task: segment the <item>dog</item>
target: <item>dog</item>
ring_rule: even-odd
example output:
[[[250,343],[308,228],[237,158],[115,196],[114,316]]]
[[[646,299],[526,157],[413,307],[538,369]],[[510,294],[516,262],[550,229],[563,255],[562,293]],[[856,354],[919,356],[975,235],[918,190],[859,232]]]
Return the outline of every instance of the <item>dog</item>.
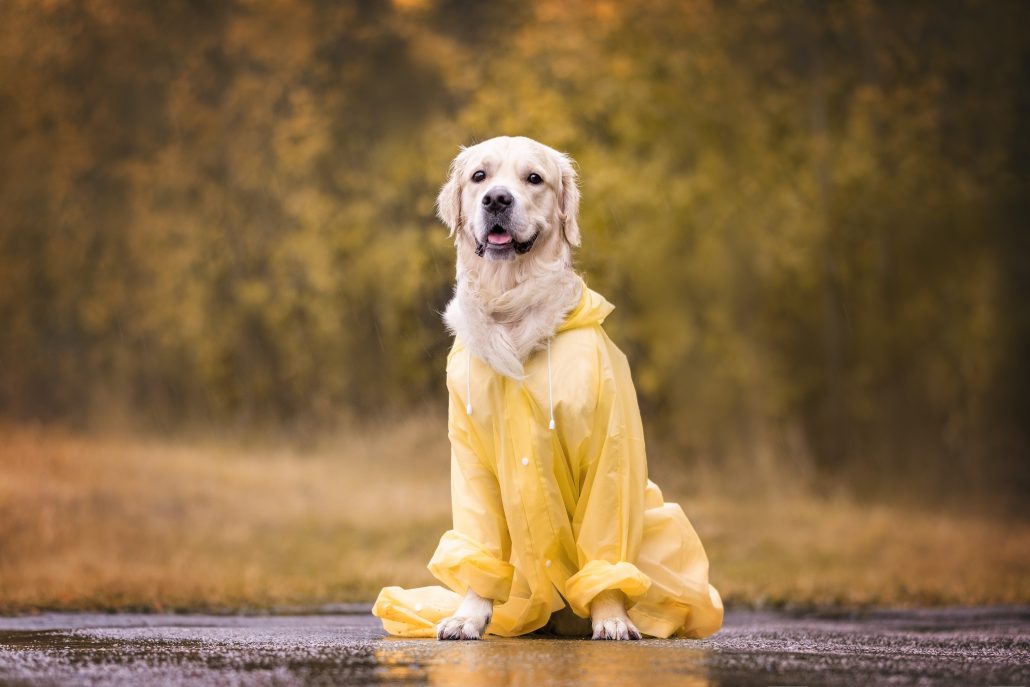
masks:
[[[665,503],[659,488],[648,479],[640,414],[626,358],[600,326],[614,307],[589,287],[573,267],[573,250],[581,244],[577,174],[571,157],[529,138],[501,136],[461,149],[437,198],[438,217],[448,226],[456,248],[456,289],[443,317],[455,339],[447,367],[454,528],[443,536],[428,569],[447,587],[384,588],[372,610],[392,635],[480,640],[487,633],[515,636],[541,630],[611,640],[634,640],[646,636],[708,636],[722,625],[722,601],[708,581],[708,561],[698,537],[678,505]]]
[[[452,164],[448,180],[439,194],[437,205],[440,218],[448,226],[457,246],[457,293],[445,311],[445,321],[452,333],[464,333],[482,354],[485,362],[502,374],[517,380],[523,376],[523,361],[549,337],[580,298],[579,283],[572,266],[572,249],[581,244],[578,216],[580,196],[575,169],[571,157],[526,137],[497,137],[463,150]],[[491,618],[493,602],[469,590],[455,615],[439,623],[437,630],[438,639],[479,639]],[[617,592],[604,592],[590,605],[591,621],[594,639],[639,639],[641,635],[626,614],[624,601]],[[489,313],[478,304],[486,302],[494,304]],[[572,619],[562,619],[567,627]]]

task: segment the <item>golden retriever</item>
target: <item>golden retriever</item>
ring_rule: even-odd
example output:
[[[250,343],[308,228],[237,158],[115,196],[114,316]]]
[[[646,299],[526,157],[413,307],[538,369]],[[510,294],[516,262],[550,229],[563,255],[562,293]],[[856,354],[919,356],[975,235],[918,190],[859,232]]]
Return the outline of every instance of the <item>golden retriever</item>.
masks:
[[[514,379],[523,378],[523,364],[531,353],[543,347],[581,296],[581,281],[572,268],[572,248],[580,245],[581,237],[577,220],[580,196],[573,161],[564,154],[526,137],[497,137],[462,150],[451,165],[449,178],[438,196],[438,215],[450,229],[457,248],[457,283],[454,296],[444,316],[450,330],[461,337],[467,347],[499,373]],[[640,634],[627,616],[621,592],[603,591],[589,604],[593,637],[607,639],[638,639]],[[482,636],[491,617],[493,602],[469,590],[455,614],[439,623],[436,636],[441,639],[476,639]],[[571,613],[564,613],[556,629],[574,633],[580,631]]]

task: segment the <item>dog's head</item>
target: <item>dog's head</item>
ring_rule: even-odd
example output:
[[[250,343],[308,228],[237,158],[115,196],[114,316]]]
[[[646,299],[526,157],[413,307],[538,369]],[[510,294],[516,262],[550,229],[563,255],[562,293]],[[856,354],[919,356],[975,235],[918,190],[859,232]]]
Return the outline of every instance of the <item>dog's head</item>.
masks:
[[[449,228],[459,247],[464,241],[479,257],[490,260],[513,260],[530,253],[543,244],[562,242],[574,247],[581,243],[577,221],[579,194],[572,160],[566,155],[528,138],[502,136],[463,149],[451,164],[449,179],[441,190],[437,200],[438,215]]]

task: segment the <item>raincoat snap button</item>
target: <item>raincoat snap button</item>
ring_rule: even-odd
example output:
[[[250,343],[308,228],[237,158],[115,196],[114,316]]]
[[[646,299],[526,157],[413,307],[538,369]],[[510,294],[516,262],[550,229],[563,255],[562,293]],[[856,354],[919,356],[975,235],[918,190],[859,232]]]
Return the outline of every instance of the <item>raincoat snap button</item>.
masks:
[[[522,457],[521,462],[523,466],[528,466],[529,462],[529,461],[528,457],[523,456],[525,457]]]
[[[423,609],[423,605],[421,603],[417,603],[415,606],[416,613],[417,612],[419,612]]]
[[[548,558],[545,562],[545,567],[551,567],[552,563],[553,562],[549,559]]]

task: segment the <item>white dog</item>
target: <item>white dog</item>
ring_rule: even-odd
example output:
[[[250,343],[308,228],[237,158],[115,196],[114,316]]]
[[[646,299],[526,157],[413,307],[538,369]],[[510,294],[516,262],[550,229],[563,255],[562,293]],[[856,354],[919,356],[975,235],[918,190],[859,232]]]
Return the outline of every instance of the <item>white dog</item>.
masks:
[[[613,306],[586,285],[572,267],[572,248],[580,244],[576,174],[569,157],[526,137],[498,137],[461,151],[438,198],[438,215],[449,227],[457,248],[457,284],[444,318],[456,341],[448,360],[454,528],[445,534],[428,568],[447,588],[383,589],[373,611],[393,635],[479,640],[486,632],[515,637],[547,626],[560,633],[590,633],[596,639],[639,639],[642,635],[703,637],[720,628],[722,601],[707,579],[708,562],[699,539],[678,505],[665,503],[658,487],[648,480],[639,412],[626,358],[600,327]]]

